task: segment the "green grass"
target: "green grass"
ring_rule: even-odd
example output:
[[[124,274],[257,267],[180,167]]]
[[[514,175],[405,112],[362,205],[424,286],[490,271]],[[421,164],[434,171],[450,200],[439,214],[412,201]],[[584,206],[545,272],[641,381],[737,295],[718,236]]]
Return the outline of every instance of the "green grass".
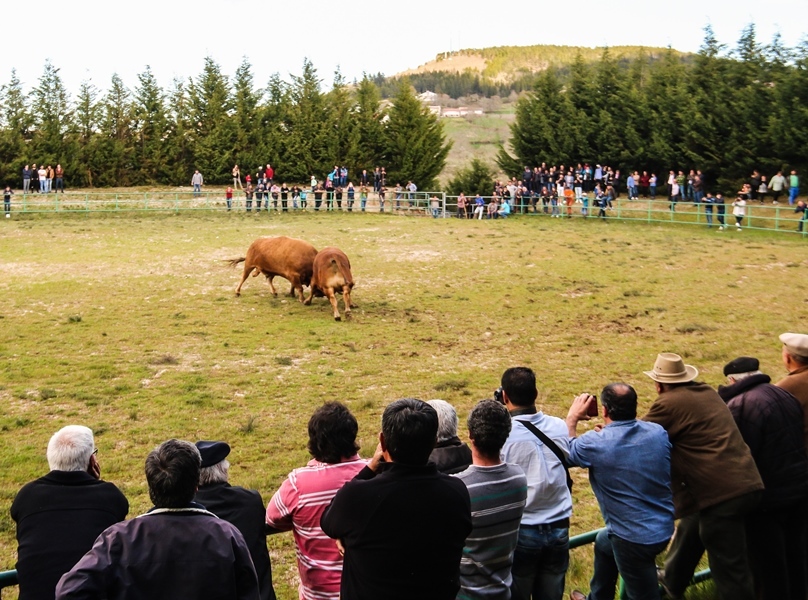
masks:
[[[453,145],[447,157],[447,163],[441,175],[441,180],[445,185],[461,168],[466,168],[473,158],[480,158],[498,173],[499,169],[495,161],[499,144],[506,145],[511,136],[509,127],[515,120],[515,104],[504,104],[500,110],[479,116],[472,115],[461,118],[445,118],[441,119],[447,139],[452,141]]]
[[[362,455],[374,451],[383,406],[398,397],[444,398],[457,407],[462,424],[476,401],[491,395],[504,368],[523,363],[537,370],[542,410],[563,417],[573,396],[585,390],[596,392],[609,381],[624,380],[637,387],[643,412],[654,399],[653,383],[642,375],[660,351],[679,351],[713,386],[722,383],[722,364],[738,355],[758,356],[765,372],[781,377],[779,332],[802,329],[808,315],[805,240],[756,230],[733,236],[687,227],[526,217],[497,222],[422,219],[360,214],[251,215],[201,212],[181,215],[68,215],[17,218],[0,224],[0,425],[4,442],[0,448],[0,570],[14,567],[16,544],[8,509],[18,487],[48,470],[44,452],[50,435],[63,424],[80,423],[95,429],[103,476],[119,485],[130,500],[132,516],[149,508],[142,463],[149,450],[168,437],[227,440],[231,446],[231,482],[260,490],[266,502],[290,470],[307,462],[306,423],[313,409],[327,399],[345,402],[357,416]],[[305,238],[318,247],[337,245],[350,256],[356,284],[352,319],[336,323],[324,298],[307,307],[289,297],[285,280],[274,299],[263,278],[250,278],[238,299],[233,294],[241,272],[225,267],[224,259],[241,256],[258,236],[282,234]],[[292,537],[284,534],[269,539],[279,597],[295,598],[295,567]],[[601,519],[585,473],[576,470],[573,534],[601,526]],[[577,549],[569,585],[587,590],[592,548]]]

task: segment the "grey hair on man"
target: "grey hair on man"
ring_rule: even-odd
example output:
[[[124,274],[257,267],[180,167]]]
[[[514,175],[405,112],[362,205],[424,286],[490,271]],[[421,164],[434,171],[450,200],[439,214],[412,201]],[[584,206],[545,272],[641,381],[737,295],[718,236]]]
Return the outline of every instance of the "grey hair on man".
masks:
[[[94,441],[93,432],[88,427],[77,425],[70,425],[62,428],[51,437],[47,449],[47,460],[52,471],[86,471],[94,452]]]
[[[439,427],[438,425],[437,443],[439,444],[457,437],[458,421],[458,416],[453,406],[444,400],[438,399],[434,399],[426,402],[437,412]]]
[[[225,459],[215,464],[207,467],[200,468],[199,486],[211,485],[218,483],[228,483],[230,462]]]

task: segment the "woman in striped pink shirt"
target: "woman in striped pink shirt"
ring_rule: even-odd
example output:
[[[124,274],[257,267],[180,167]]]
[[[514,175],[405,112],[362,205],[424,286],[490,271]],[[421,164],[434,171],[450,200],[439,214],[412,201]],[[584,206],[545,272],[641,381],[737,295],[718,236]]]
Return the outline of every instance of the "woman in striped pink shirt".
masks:
[[[320,528],[320,518],[338,490],[364,467],[367,461],[358,457],[356,440],[358,425],[356,419],[342,403],[329,402],[316,410],[308,422],[309,443],[308,448],[313,458],[303,467],[293,470],[269,502],[265,521],[272,528],[282,531],[293,530],[300,578],[299,596],[301,600],[339,600],[342,559],[334,540],[325,535]]]

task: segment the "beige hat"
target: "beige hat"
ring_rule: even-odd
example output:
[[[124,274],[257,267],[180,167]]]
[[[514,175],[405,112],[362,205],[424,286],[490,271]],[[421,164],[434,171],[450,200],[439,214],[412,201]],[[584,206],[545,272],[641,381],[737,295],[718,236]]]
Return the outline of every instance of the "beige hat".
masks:
[[[659,353],[652,371],[643,372],[653,380],[662,383],[683,383],[692,381],[698,376],[698,371],[694,366],[684,364],[682,359],[679,355],[672,353]]]
[[[784,345],[789,354],[804,358],[808,358],[808,335],[795,333],[784,333],[779,336],[780,340]]]

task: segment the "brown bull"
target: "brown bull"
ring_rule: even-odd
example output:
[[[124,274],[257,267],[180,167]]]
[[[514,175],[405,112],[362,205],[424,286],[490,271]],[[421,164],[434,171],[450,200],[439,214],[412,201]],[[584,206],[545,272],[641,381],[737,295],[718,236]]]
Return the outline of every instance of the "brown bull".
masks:
[[[313,272],[309,297],[303,302],[307,305],[311,304],[312,298],[326,296],[329,300],[333,309],[333,315],[336,321],[341,319],[336,299],[335,292],[343,294],[344,310],[346,317],[350,317],[352,305],[350,295],[354,283],[351,272],[349,259],[339,248],[329,247],[320,251],[314,259]]]
[[[278,276],[288,279],[291,284],[291,296],[299,298],[302,303],[304,299],[303,287],[311,283],[313,264],[317,251],[309,242],[298,239],[281,236],[272,238],[259,238],[250,245],[246,257],[228,260],[229,265],[234,267],[241,262],[245,263],[242,278],[235,292],[238,297],[242,286],[251,273],[255,277],[261,274],[266,275],[272,294],[277,296],[277,292],[273,284],[273,277]]]

